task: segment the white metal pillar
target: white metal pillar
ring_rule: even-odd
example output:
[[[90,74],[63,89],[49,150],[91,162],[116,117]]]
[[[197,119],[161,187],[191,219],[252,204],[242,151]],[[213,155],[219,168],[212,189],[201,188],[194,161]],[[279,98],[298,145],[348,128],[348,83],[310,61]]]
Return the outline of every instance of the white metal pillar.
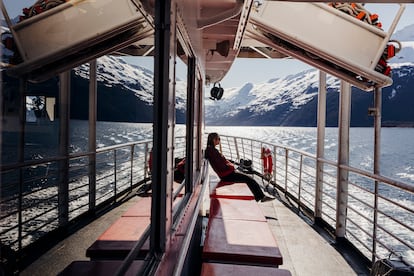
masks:
[[[345,238],[346,228],[347,207],[348,199],[348,178],[349,174],[347,170],[341,168],[341,165],[349,166],[349,133],[351,109],[351,88],[350,84],[344,81],[341,81],[340,93],[338,127],[339,129],[338,138],[338,163],[337,180],[336,223],[336,229],[335,234],[337,239]]]
[[[93,211],[95,209],[96,201],[96,132],[97,110],[97,63],[96,59],[89,63],[90,68],[89,73],[89,127],[88,148],[88,152],[92,153],[89,157],[89,211]]]
[[[381,129],[381,124],[382,102],[382,88],[376,88],[374,94],[375,107],[374,118],[374,166],[373,171],[374,169],[374,174],[380,174],[380,159]],[[377,228],[378,213],[379,212],[375,211],[373,221],[374,219],[373,233],[372,256],[372,263],[374,263],[376,259],[376,250]],[[375,180],[375,191],[374,206],[374,210],[378,210],[378,184],[379,184],[377,180]]]
[[[319,84],[318,103],[317,126],[317,147],[316,151],[317,155],[316,172],[315,202],[315,222],[322,218],[322,207],[323,185],[323,170],[324,166],[323,162],[319,161],[320,158],[324,158],[325,133],[326,119],[326,73],[322,71],[319,71]]]
[[[377,88],[376,87],[374,96],[375,98],[375,113],[374,126],[375,130],[374,137],[374,173],[379,175],[380,171],[380,154],[381,132],[381,124],[382,102],[382,90],[381,88]]]

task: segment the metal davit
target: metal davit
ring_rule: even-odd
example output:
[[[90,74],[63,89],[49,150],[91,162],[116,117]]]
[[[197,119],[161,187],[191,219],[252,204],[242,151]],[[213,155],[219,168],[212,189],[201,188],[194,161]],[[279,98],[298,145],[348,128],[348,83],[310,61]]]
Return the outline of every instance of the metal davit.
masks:
[[[9,69],[9,73],[16,76],[28,75],[31,80],[43,80],[95,58],[121,49],[153,34],[152,18],[144,11],[140,2],[133,0],[102,0],[98,1],[70,0],[65,3],[23,20],[16,24],[12,24],[2,0],[0,3],[2,10],[21,56],[23,62]]]
[[[404,9],[402,4],[390,29],[386,32],[325,4],[319,3],[297,3],[278,1],[264,1],[263,5],[250,15],[250,25],[248,29],[248,37],[255,39],[289,56],[293,57],[346,81],[355,86],[366,91],[371,90],[375,87],[384,87],[392,84],[392,78],[374,70],[387,44]]]

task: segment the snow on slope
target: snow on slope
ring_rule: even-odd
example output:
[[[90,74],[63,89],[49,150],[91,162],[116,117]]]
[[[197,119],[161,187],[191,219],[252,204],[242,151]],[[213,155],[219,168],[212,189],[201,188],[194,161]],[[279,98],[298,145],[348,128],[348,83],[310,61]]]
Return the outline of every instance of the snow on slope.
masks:
[[[145,68],[128,64],[121,58],[112,56],[105,56],[97,59],[97,81],[102,82],[105,86],[112,87],[118,85],[130,90],[134,92],[139,99],[152,104],[153,98],[153,72]],[[75,74],[87,79],[89,75],[89,64],[84,64],[74,69]]]
[[[214,101],[207,99],[208,95],[206,95],[206,106],[207,117],[215,118],[219,117],[233,116],[239,112],[246,110],[258,114],[262,114],[275,109],[278,105],[289,104],[291,109],[297,109],[309,102],[317,93],[319,77],[318,69],[311,69],[296,74],[277,79],[272,79],[265,83],[254,84],[248,83],[241,87],[231,88],[225,89],[223,98],[219,101]],[[408,64],[414,66],[414,25],[410,25],[399,31],[392,37],[402,43],[402,50],[393,58],[389,61],[389,65],[395,69]],[[337,78],[327,75],[327,89],[338,91],[340,82]]]

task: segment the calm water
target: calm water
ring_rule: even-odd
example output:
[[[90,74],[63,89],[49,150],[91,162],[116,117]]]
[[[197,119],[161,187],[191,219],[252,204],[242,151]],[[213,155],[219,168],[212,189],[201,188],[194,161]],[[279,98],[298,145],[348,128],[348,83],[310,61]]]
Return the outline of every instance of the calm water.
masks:
[[[414,128],[383,128],[381,132],[381,146],[380,171],[382,175],[394,178],[414,185]],[[294,148],[300,149],[312,153],[316,153],[316,141],[317,128],[291,127],[207,127],[206,131],[215,131],[221,134],[236,135],[270,142],[275,144],[288,146]],[[374,128],[350,128],[350,165],[357,168],[369,171],[373,171],[374,159]],[[326,128],[325,135],[325,158],[333,160],[337,160],[337,146],[338,128]]]
[[[384,128],[381,134],[381,174],[410,184],[414,186],[414,129],[408,128]],[[217,132],[222,135],[238,136],[260,140],[273,144],[287,146],[312,153],[316,152],[316,128],[286,127],[206,127],[205,132]],[[152,124],[97,122],[97,144],[98,148],[135,141],[152,139]],[[351,128],[350,133],[350,166],[369,171],[373,171],[374,133],[373,128]],[[88,152],[88,121],[70,121],[70,153]],[[50,157],[56,154],[56,143],[38,143],[28,135],[26,142],[25,155],[27,159],[40,159]],[[338,130],[334,128],[327,128],[325,140],[325,159],[337,160],[337,140]],[[25,187],[28,189],[41,192],[40,198],[49,198],[56,193],[56,188],[53,183],[46,182],[41,184],[42,190],[39,185]],[[401,198],[399,193],[395,194],[386,191],[387,197],[396,199],[408,206],[412,204],[412,197]],[[17,225],[14,216],[10,216],[0,224],[0,232],[9,225]],[[17,240],[17,226],[12,231],[6,232],[4,239],[12,242]],[[42,205],[38,208],[33,208],[26,214],[28,218],[37,217],[38,212],[43,212]],[[185,130],[184,125],[177,125],[175,136],[184,136]],[[405,253],[414,264],[414,254],[410,251],[406,252],[405,248],[400,249],[396,252]],[[26,197],[25,202],[30,205],[32,201],[38,202],[38,198],[30,198]],[[397,210],[389,210],[395,218],[406,214],[399,215]],[[38,233],[31,233],[26,240],[36,239]],[[359,212],[365,213],[370,211],[361,206]],[[13,194],[13,190],[11,186],[9,191],[3,195]],[[10,156],[15,157],[15,151],[9,150]],[[43,216],[47,221],[53,214]],[[404,237],[408,234],[405,232],[397,235]],[[51,140],[55,139],[57,135],[50,135]],[[407,236],[407,241],[413,238]],[[411,217],[405,221],[412,221]],[[14,148],[12,143],[9,148]],[[371,225],[365,225],[368,229]],[[32,192],[29,196],[34,197]]]
[[[394,178],[414,185],[414,128],[383,128],[381,132],[381,157],[380,162],[382,175]],[[264,141],[279,145],[284,145],[312,153],[316,153],[316,128],[292,127],[227,127],[206,127],[205,131],[210,132],[214,131],[220,134],[245,137]],[[97,122],[97,146],[101,147],[133,141],[152,138],[152,124]],[[350,165],[354,167],[369,171],[373,171],[374,153],[374,128],[350,128]],[[71,121],[71,152],[87,151],[87,143],[88,125],[86,121]],[[326,128],[325,143],[325,155],[327,159],[337,160],[337,144],[338,128]],[[176,136],[184,136],[185,130],[182,125],[177,125]]]
[[[381,174],[414,185],[414,128],[383,128],[381,132],[381,157],[380,161],[381,169]],[[251,138],[279,145],[287,146],[312,153],[316,153],[316,128],[292,127],[206,127],[205,131],[210,132],[214,131],[220,134]],[[146,139],[152,139],[152,124],[97,122],[97,148]],[[350,165],[357,168],[372,171],[374,160],[373,156],[374,150],[374,128],[350,128]],[[41,159],[57,155],[57,135],[41,135],[43,142],[33,141],[29,134],[26,138],[25,159]],[[88,144],[88,121],[73,120],[70,124],[70,153],[87,152]],[[325,143],[325,158],[332,160],[337,160],[337,144],[338,128],[326,128]],[[4,163],[16,161],[16,143],[4,146],[2,155]],[[176,125],[176,136],[185,136],[185,130],[183,125]],[[45,143],[45,136],[53,140]],[[10,139],[15,142],[17,139]]]

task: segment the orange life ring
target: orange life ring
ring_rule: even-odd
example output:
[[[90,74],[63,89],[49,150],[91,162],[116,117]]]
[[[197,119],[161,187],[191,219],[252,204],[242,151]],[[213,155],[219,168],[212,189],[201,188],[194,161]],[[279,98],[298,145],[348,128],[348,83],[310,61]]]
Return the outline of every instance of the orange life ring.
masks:
[[[262,161],[263,169],[263,175],[265,179],[270,180],[271,177],[273,172],[273,162],[271,150],[268,148],[262,147],[261,157]]]

